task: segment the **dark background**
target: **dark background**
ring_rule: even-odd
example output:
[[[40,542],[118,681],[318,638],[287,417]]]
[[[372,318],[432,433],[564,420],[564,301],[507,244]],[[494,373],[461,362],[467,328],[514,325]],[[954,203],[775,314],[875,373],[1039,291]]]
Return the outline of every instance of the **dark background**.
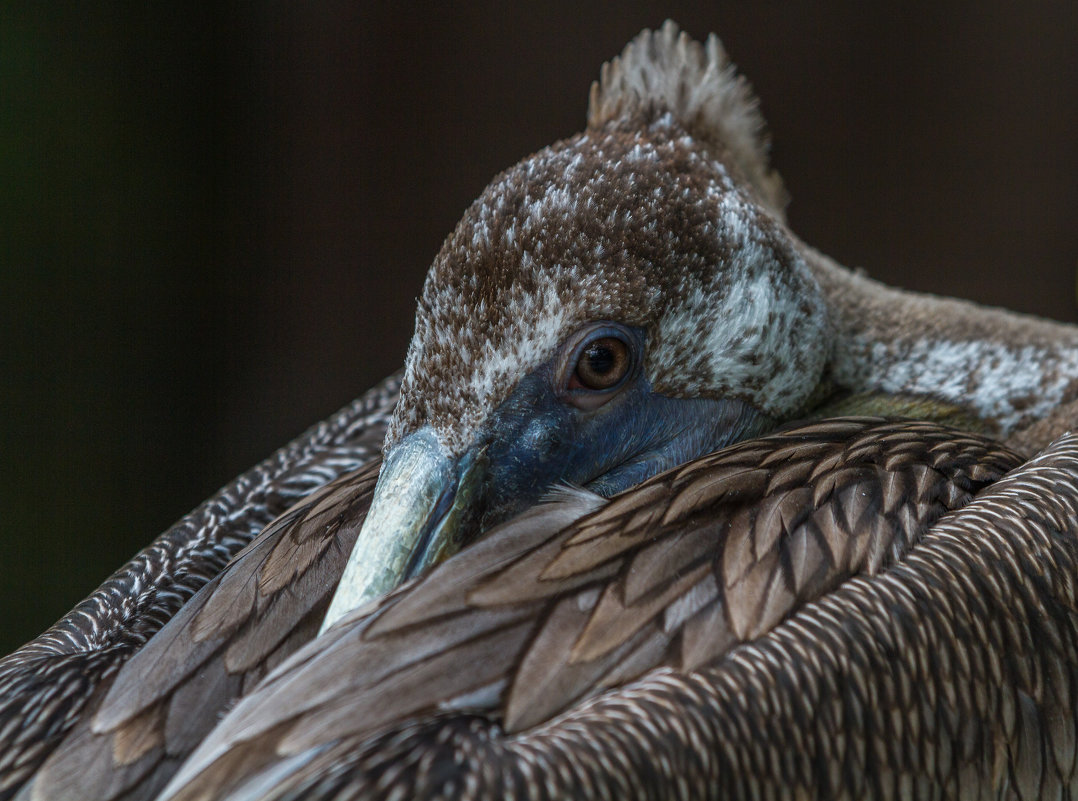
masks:
[[[791,0],[695,3],[474,4],[470,10],[406,11],[397,4],[223,2],[211,12],[194,3],[39,4],[29,11],[0,10],[0,651],[16,646],[58,617],[157,533],[235,475],[393,370],[401,362],[412,323],[411,308],[429,262],[465,207],[497,171],[583,126],[588,87],[601,65],[642,28],[672,17],[697,38],[715,30],[758,91],[774,137],[774,157],[792,194],[790,223],[812,245],[890,282],[1074,321],[1078,193],[1078,3],[867,4]]]

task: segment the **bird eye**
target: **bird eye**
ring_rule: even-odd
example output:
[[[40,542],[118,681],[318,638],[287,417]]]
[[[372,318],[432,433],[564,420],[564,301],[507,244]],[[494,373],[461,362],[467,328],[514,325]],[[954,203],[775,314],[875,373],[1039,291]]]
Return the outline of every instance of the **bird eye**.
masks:
[[[585,411],[596,410],[618,395],[619,391],[630,384],[630,380],[638,371],[642,346],[642,331],[614,322],[594,322],[580,328],[562,344],[557,371],[560,400]]]
[[[629,346],[622,340],[610,336],[597,339],[587,344],[581,352],[569,384],[570,389],[608,390],[619,384],[628,373],[631,366]]]

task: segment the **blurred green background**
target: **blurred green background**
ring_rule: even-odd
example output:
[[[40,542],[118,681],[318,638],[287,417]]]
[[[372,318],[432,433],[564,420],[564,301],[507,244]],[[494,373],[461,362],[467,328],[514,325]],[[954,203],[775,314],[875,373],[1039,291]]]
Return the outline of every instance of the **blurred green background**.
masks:
[[[391,3],[185,3],[42,4],[0,8],[0,648],[7,651],[49,625],[151,538],[237,473],[356,395],[400,364],[411,328],[411,308],[427,265],[464,208],[495,173],[536,149],[582,128],[589,82],[630,37],[670,15],[697,38],[716,30],[759,94],[774,137],[774,158],[792,194],[789,218],[801,237],[842,261],[891,282],[1074,321],[1078,194],[1078,5],[1071,3],[864,3],[794,0],[737,2],[472,4],[466,9],[407,11]]]

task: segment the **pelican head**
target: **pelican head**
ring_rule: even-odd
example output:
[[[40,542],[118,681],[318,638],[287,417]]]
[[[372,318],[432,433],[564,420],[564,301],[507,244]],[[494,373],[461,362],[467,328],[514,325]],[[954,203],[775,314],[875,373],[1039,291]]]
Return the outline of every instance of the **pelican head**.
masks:
[[[656,32],[645,31],[603,70],[592,90],[587,130],[530,156],[494,179],[448,237],[429,272],[419,303],[399,401],[384,443],[384,462],[372,506],[328,617],[327,624],[465,544],[487,528],[537,501],[556,484],[573,484],[608,496],[672,466],[765,430],[803,410],[821,382],[832,341],[822,293],[784,224],[782,183],[769,166],[762,120],[745,82],[734,73],[716,37],[697,44],[669,22]]]

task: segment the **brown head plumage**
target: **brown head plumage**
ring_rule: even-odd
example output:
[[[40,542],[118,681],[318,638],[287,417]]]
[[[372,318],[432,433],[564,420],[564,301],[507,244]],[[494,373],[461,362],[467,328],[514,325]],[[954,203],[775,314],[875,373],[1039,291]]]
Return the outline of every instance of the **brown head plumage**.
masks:
[[[602,80],[593,87],[587,131],[540,151],[497,177],[465,214],[435,260],[422,293],[399,406],[387,439],[388,447],[421,424],[430,424],[449,451],[460,453],[486,415],[507,397],[519,378],[546,360],[567,335],[587,321],[610,320],[643,328],[648,336],[644,369],[655,391],[675,397],[733,397],[779,419],[797,409],[816,385],[826,359],[829,342],[820,293],[781,221],[782,183],[769,168],[757,105],[713,36],[704,47],[668,23],[658,32],[645,31],[602,71]]]

